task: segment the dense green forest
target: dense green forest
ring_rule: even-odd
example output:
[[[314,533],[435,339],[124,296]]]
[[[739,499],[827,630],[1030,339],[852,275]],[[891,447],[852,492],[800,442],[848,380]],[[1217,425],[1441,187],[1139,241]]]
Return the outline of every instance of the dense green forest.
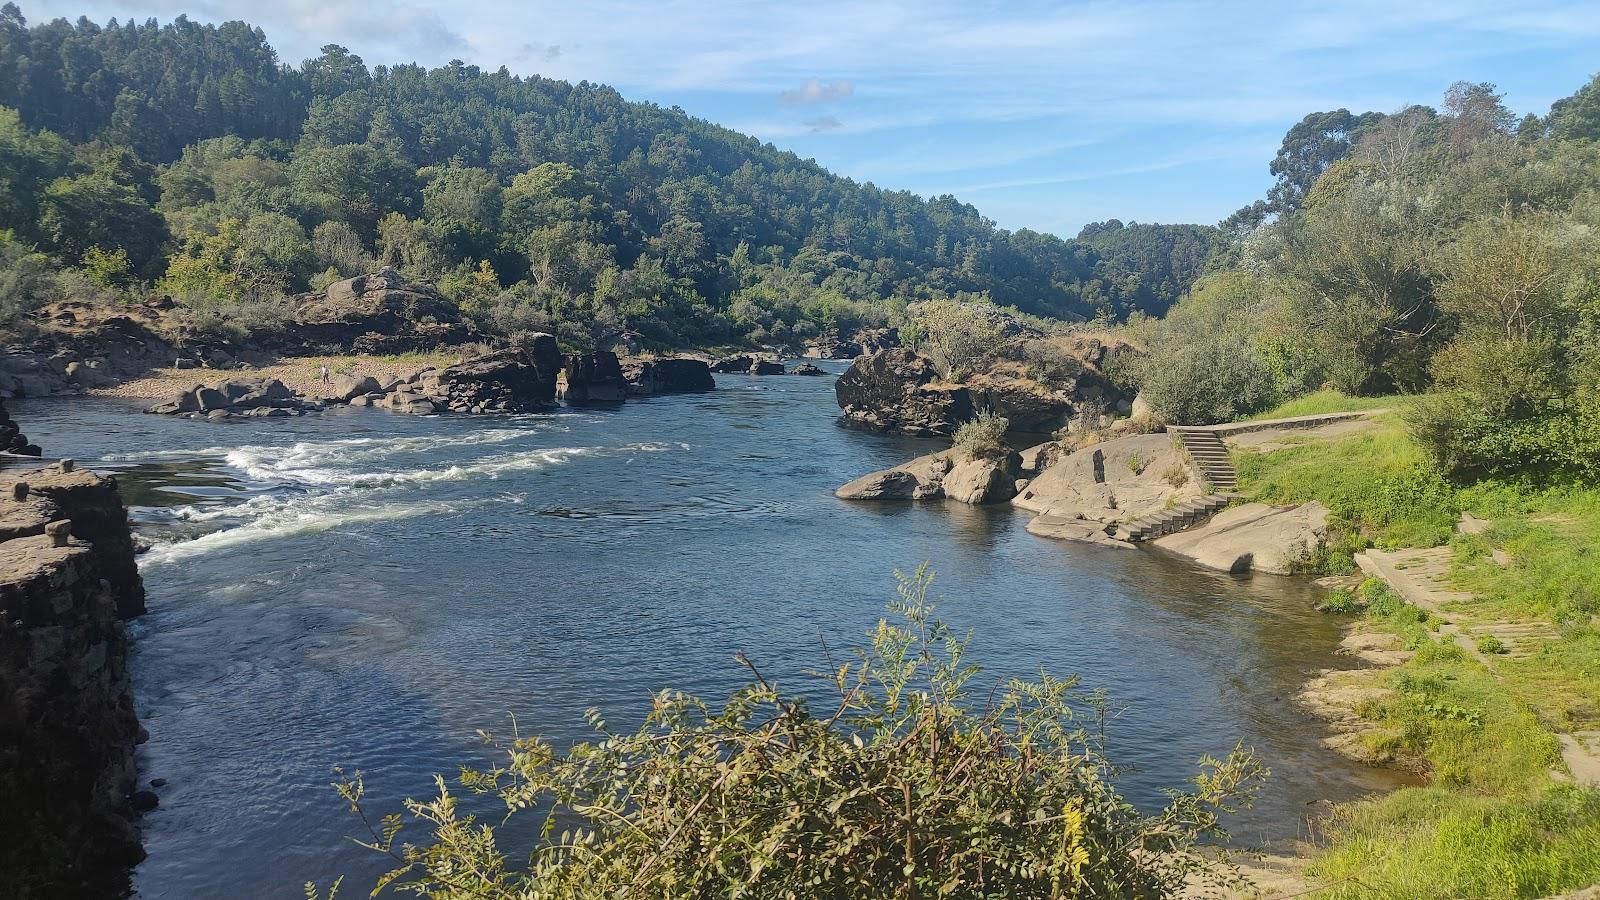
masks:
[[[1600,79],[1599,75],[1544,116],[1511,114],[1492,84],[1456,83],[1439,109],[1414,105],[1391,114],[1312,113],[1290,130],[1271,169],[1278,179],[1267,198],[1239,211],[1223,225],[1228,237],[1208,263],[1211,271],[1163,320],[1136,323],[1133,329],[1152,351],[1139,374],[1148,400],[1175,421],[1223,421],[1325,386],[1360,395],[1427,393],[1409,408],[1413,431],[1448,473],[1483,476],[1536,472],[1600,476]]]
[[[561,326],[564,338],[628,327],[663,345],[739,340],[783,344],[881,319],[918,298],[967,296],[1059,319],[1120,318],[1133,310],[1159,314],[1188,286],[1206,259],[1214,229],[1195,226],[1091,225],[1082,241],[1000,228],[951,196],[923,199],[834,176],[815,163],[673,109],[627,101],[609,87],[484,71],[457,61],[433,70],[414,65],[372,67],[335,44],[297,68],[282,65],[261,30],[242,23],[54,21],[29,27],[16,5],[0,7],[0,228],[12,232],[1,251],[9,279],[26,286],[12,305],[43,300],[60,286],[39,276],[45,268],[78,269],[77,290],[148,285],[195,309],[242,319],[271,314],[274,298],[385,263],[439,286],[490,331]]]

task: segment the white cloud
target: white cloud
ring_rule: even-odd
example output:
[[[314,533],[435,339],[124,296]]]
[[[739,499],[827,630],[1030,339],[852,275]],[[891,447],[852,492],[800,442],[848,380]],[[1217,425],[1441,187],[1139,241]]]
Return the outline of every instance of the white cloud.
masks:
[[[854,84],[847,80],[838,80],[825,83],[817,79],[813,78],[806,81],[801,87],[784,91],[779,94],[780,103],[792,106],[800,106],[822,104],[851,97],[855,92]]]

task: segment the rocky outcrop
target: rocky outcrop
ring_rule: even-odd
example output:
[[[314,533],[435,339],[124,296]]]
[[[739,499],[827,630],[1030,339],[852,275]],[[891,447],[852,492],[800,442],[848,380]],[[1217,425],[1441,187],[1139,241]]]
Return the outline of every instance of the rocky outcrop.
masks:
[[[335,282],[322,291],[299,295],[295,299],[294,323],[282,340],[287,345],[313,350],[321,348],[352,348],[355,352],[386,353],[426,351],[477,340],[479,335],[461,322],[457,308],[431,286],[406,281],[393,268],[386,267],[375,273]]]
[[[32,456],[38,456],[42,453],[38,446],[30,443],[17,424],[12,420],[2,401],[0,401],[0,452]]]
[[[176,314],[176,304],[169,298],[159,298],[127,306],[108,306],[70,300],[51,303],[31,313],[23,324],[25,342],[0,352],[0,398],[32,397],[79,392],[112,384],[121,379],[143,373],[153,367],[173,365],[179,357],[191,357],[175,345],[182,326]]]
[[[291,417],[322,409],[322,402],[304,398],[275,378],[235,378],[219,380],[208,385],[196,385],[183,391],[168,401],[149,407],[145,412],[213,420],[249,417]]]
[[[615,403],[623,400],[627,392],[627,383],[617,356],[608,350],[590,353],[566,355],[563,360],[561,378],[557,387],[557,398],[567,403],[578,405],[589,403]]]
[[[555,338],[549,334],[538,333],[522,337],[515,346],[469,359],[437,373],[424,373],[415,385],[416,391],[403,388],[396,392],[404,403],[415,403],[424,400],[449,411],[479,413],[529,412],[550,406],[554,402],[557,381],[562,369],[562,359]]]
[[[134,748],[142,736],[132,704],[127,668],[127,642],[122,619],[143,611],[144,591],[134,561],[127,519],[113,480],[63,465],[0,470],[0,797],[0,888],[6,897],[121,896],[128,892],[128,868],[142,858],[130,796],[134,783]]]
[[[1199,496],[1202,492],[1169,435],[1160,433],[1127,435],[1077,449],[1052,441],[1024,451],[1023,457],[1035,475],[1013,501],[1013,506],[1039,514],[1028,530],[1044,536],[1104,540],[1119,524],[1134,521]]]
[[[1012,451],[990,456],[970,457],[954,449],[920,457],[900,466],[866,475],[847,483],[834,493],[838,498],[850,500],[930,500],[944,498],[975,505],[1003,502],[1015,496],[1016,484],[1022,473],[1020,456]]]
[[[1076,411],[1070,395],[1063,391],[1052,390],[1037,382],[1029,379],[987,374],[969,379],[965,384],[975,409],[990,411],[1007,419],[1010,431],[1047,435],[1067,426]]]
[[[1187,557],[1209,568],[1236,573],[1255,571],[1276,574],[1293,574],[1306,559],[1320,547],[1326,535],[1328,509],[1319,503],[1313,502],[1294,507],[1278,507],[1257,503],[1244,504],[1221,512],[1204,524],[1157,539],[1154,545]]]
[[[708,365],[705,361],[686,357],[666,357],[646,360],[630,360],[621,366],[628,385],[628,393],[636,395],[708,391],[714,389],[715,383]]]
[[[721,357],[709,365],[712,373],[726,374],[772,375],[784,373],[784,367],[776,354],[760,353],[743,353]]]
[[[863,354],[863,347],[857,343],[839,340],[835,338],[823,338],[806,345],[803,352],[804,357],[815,359],[852,359]]]
[[[883,351],[857,359],[835,384],[836,397],[846,422],[875,429],[922,435],[948,435],[973,415],[972,399],[965,387],[943,383],[931,362],[907,350],[896,349]]]
[[[825,374],[824,370],[810,363],[801,363],[787,371],[790,375],[813,376],[819,376]]]

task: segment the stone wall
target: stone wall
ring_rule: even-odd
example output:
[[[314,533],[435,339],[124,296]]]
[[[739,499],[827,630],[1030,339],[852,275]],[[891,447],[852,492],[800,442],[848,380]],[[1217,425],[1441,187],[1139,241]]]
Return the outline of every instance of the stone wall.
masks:
[[[136,568],[126,514],[113,479],[57,464],[0,468],[0,799],[0,896],[11,898],[82,896],[115,897],[128,893],[130,867],[143,857],[130,798],[135,782],[134,749],[142,734],[134,712],[127,667],[128,646],[123,620],[144,610],[144,590]]]

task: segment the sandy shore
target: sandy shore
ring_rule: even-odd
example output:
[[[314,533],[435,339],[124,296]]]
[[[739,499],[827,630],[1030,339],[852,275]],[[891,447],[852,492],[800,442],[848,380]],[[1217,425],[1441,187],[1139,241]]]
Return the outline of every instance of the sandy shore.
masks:
[[[428,366],[443,368],[461,361],[461,353],[445,353],[379,357],[354,355],[290,358],[281,358],[248,370],[231,370],[159,368],[115,386],[91,391],[92,395],[156,401],[165,400],[198,384],[206,384],[232,377],[265,377],[276,378],[298,393],[314,397],[320,390],[320,367],[325,364],[336,374],[404,377]]]

